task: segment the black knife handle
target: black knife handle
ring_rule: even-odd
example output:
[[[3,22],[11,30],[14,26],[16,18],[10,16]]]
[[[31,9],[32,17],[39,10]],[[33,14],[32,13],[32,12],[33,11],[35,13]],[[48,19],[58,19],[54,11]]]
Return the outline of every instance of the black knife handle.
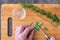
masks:
[[[50,40],[51,39],[47,36],[46,40]]]

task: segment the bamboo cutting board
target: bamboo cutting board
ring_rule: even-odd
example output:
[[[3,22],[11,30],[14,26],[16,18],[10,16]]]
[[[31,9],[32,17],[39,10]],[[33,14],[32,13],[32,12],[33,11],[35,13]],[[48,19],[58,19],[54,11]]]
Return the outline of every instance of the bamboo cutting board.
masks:
[[[43,22],[43,26],[42,26],[42,29],[49,37],[54,36],[56,38],[56,40],[60,40],[60,26],[56,27],[53,26],[51,23],[49,23],[50,22],[50,19],[49,19],[42,15],[42,14],[39,14],[39,13],[32,11],[31,9],[26,9],[26,17],[24,18],[25,19],[20,21],[20,20],[16,20],[16,19],[14,19],[14,17],[12,16],[12,11],[16,7],[22,6],[20,4],[4,4],[1,6],[1,16],[2,18],[1,18],[1,40],[14,40],[14,34],[15,34],[15,31],[17,26],[21,25],[21,24],[28,24],[29,25],[31,22]],[[47,11],[51,11],[52,14],[54,14],[55,11],[57,16],[60,18],[60,4],[33,4],[38,7]],[[40,31],[35,31],[35,33],[33,38],[33,40],[46,40],[44,36]],[[10,16],[12,18],[12,36],[10,37],[8,36],[8,21],[7,21]],[[48,30],[44,30],[44,27],[47,27],[48,28]],[[39,17],[36,14],[40,15],[41,17]],[[49,22],[45,21],[48,20]],[[44,20],[45,18],[46,20]],[[43,17],[41,18],[41,17]]]

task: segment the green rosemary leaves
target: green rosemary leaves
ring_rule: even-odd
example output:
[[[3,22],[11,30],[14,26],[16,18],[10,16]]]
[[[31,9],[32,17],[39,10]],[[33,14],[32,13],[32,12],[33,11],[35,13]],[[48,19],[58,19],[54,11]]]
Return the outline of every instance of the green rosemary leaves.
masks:
[[[23,6],[23,8],[30,8],[36,12],[38,12],[46,16],[48,17],[46,18],[50,18],[52,21],[58,23],[56,24],[60,24],[60,19],[55,15],[57,14],[52,15],[51,12],[46,12],[46,11],[35,6],[30,4],[22,4]]]
[[[41,28],[42,24],[42,22],[38,22],[40,23],[36,23],[35,22],[34,27],[35,30],[39,30]]]

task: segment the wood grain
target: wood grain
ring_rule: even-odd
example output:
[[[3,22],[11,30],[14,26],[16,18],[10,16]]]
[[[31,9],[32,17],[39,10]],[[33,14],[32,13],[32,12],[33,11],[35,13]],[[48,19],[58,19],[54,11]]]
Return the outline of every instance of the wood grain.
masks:
[[[40,14],[35,12],[30,9],[26,9],[26,14],[27,14],[24,20],[21,20],[21,21],[14,18],[12,14],[12,10],[16,7],[22,6],[19,4],[3,4],[1,9],[2,13],[1,24],[2,29],[1,27],[2,31],[1,29],[1,33],[2,37],[1,35],[1,40],[14,40],[14,37],[15,31],[18,25],[24,24],[28,24],[28,25],[32,22],[41,22],[39,21],[43,22],[42,30],[50,37],[53,36],[57,39],[55,40],[60,40],[60,24],[59,27],[55,28],[57,27],[55,27],[50,23],[44,20],[44,19],[37,16],[36,15],[37,14],[43,17],[47,19],[46,17]],[[57,15],[60,19],[60,14],[59,16],[60,12],[59,9],[60,11],[60,5],[58,4],[42,4],[44,5],[40,4],[33,4],[36,6],[47,11],[51,11],[52,13],[55,12],[56,12]],[[13,30],[12,33],[14,34],[10,37],[8,37],[7,33],[8,29],[7,31],[8,27],[7,24],[7,20],[10,16],[13,20],[13,28],[12,26]],[[35,31],[35,33],[33,39],[34,40],[46,40],[43,34],[39,31]],[[47,30],[43,30],[45,26],[49,29]],[[33,17],[34,19],[35,20],[32,19]],[[49,18],[48,20],[50,20]],[[53,10],[54,10],[54,11],[53,12]],[[38,19],[38,20],[37,21],[37,19]],[[35,13],[36,13],[36,14],[35,14]]]

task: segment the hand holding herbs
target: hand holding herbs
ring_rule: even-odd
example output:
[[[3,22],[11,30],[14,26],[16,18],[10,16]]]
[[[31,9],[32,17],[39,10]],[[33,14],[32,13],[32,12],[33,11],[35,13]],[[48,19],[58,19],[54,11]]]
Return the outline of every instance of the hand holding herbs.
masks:
[[[17,40],[32,40],[34,33],[34,32],[33,28],[28,26],[29,25],[21,25],[17,27],[15,33],[15,38],[14,36],[15,40],[19,39]],[[45,33],[41,31],[47,40],[55,40],[55,38],[53,37],[50,38],[50,37],[45,34]],[[40,24],[41,23],[37,24],[40,25]],[[18,32],[17,33],[17,31],[18,31]]]
[[[23,6],[23,8],[31,8],[33,11],[41,13],[41,14],[46,16],[52,20],[52,21],[58,23],[56,24],[60,24],[60,19],[55,15],[57,14],[52,15],[51,12],[46,12],[46,11],[35,6],[30,4],[22,4]]]

